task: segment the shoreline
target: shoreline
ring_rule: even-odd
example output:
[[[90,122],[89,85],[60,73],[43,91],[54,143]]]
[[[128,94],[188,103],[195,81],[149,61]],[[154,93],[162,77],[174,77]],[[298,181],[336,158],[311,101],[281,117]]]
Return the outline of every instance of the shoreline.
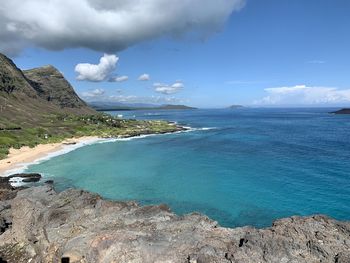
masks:
[[[105,139],[95,136],[84,136],[82,137],[77,137],[66,139],[58,143],[40,144],[32,148],[28,146],[24,146],[18,149],[11,148],[8,156],[4,159],[0,160],[0,177],[5,177],[23,170],[29,165],[52,157],[67,153],[78,148],[97,142]]]
[[[50,159],[54,157],[68,153],[76,149],[89,145],[97,143],[102,143],[120,141],[126,141],[138,138],[142,138],[159,135],[174,134],[184,132],[194,131],[198,129],[187,127],[180,127],[183,129],[178,131],[159,133],[148,133],[131,136],[122,136],[106,138],[95,136],[88,136],[68,138],[58,143],[40,144],[32,148],[28,146],[24,146],[19,149],[11,148],[8,156],[4,159],[0,160],[0,177],[6,177],[17,173],[21,173],[30,165],[38,163],[42,161]]]

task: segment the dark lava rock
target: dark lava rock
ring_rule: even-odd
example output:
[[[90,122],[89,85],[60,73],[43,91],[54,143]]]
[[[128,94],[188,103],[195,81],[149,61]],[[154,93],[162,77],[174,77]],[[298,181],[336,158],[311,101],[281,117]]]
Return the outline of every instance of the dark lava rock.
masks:
[[[350,261],[350,251],[345,251],[343,252],[342,252],[336,255],[335,260],[334,262],[337,263],[349,263]]]
[[[22,190],[28,187],[25,186],[13,187],[10,182],[10,179],[17,177],[22,178],[22,182],[28,183],[31,182],[36,182],[40,181],[41,177],[41,175],[37,173],[30,173],[26,174],[22,173],[23,174],[15,174],[5,177],[0,177],[0,199],[1,201],[5,200],[9,200],[14,198],[19,190]]]
[[[0,177],[0,200],[6,200],[14,198],[16,194],[13,190],[14,190],[10,183],[9,182],[9,178],[5,177]]]
[[[19,173],[17,174],[13,174],[7,177],[7,178],[11,179],[10,178],[18,177],[23,178],[39,178],[37,177],[41,178],[41,174],[37,173]]]
[[[6,189],[0,187],[0,201],[2,201],[12,199],[16,196],[17,190],[15,189],[10,188]]]
[[[258,229],[250,227],[224,228],[205,216],[195,213],[182,216],[175,215],[165,205],[155,206],[140,206],[134,202],[120,202],[104,200],[98,195],[79,190],[71,189],[58,193],[49,185],[20,190],[14,199],[0,202],[0,226],[4,231],[0,236],[0,257],[9,262],[62,262],[63,257],[66,262],[177,262],[190,262],[281,263],[311,263],[315,262],[349,263],[350,239],[350,222],[342,222],[320,215],[305,217],[293,217],[277,220],[270,228]]]
[[[55,183],[54,182],[53,180],[46,180],[44,183],[51,185]]]
[[[4,177],[0,176],[0,185],[3,185],[1,184],[6,185],[7,185],[9,181],[10,178],[8,177]]]
[[[32,182],[36,182],[40,181],[41,177],[41,174],[37,173],[21,173],[19,174],[14,174],[7,177],[9,179],[17,177],[22,178],[22,182],[27,182],[25,183]]]
[[[19,190],[23,189],[22,187],[20,188],[16,188],[12,187],[9,181],[10,178],[6,177],[0,177],[0,201],[2,201],[12,199],[14,198]],[[1,260],[0,262],[1,263]]]
[[[41,177],[40,173],[39,175],[31,176],[32,177],[27,177],[22,180],[22,182],[27,182],[25,183],[30,182],[36,182],[40,181]]]
[[[64,142],[63,145],[75,145],[78,143],[74,142]]]

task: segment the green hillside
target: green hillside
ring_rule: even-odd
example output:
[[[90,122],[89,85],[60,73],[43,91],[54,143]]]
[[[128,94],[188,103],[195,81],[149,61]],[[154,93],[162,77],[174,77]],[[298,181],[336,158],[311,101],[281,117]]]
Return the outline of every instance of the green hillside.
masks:
[[[47,66],[30,70],[22,71],[8,58],[0,53],[0,159],[5,158],[10,147],[19,148],[22,146],[28,146],[33,147],[40,143],[45,143],[58,142],[64,139],[76,136],[95,135],[104,137],[131,136],[141,134],[168,132],[177,130],[177,127],[166,122],[156,121],[146,121],[124,120],[119,119],[106,114],[99,113],[90,107],[82,100],[78,96],[71,85],[57,69],[52,66]]]

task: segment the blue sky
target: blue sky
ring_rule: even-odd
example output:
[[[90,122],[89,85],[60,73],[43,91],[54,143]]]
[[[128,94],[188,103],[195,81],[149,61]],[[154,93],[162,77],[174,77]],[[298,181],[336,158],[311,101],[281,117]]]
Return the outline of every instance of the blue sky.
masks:
[[[319,106],[350,105],[350,0],[247,0],[244,4],[225,17],[226,21],[222,26],[199,34],[197,28],[176,36],[167,34],[143,39],[114,52],[100,50],[83,45],[72,48],[66,47],[58,51],[36,43],[26,44],[12,57],[18,66],[25,69],[51,64],[58,68],[72,84],[78,93],[88,100],[107,100],[129,102],[172,103],[186,104],[201,107],[223,107],[233,104],[239,104],[257,106]],[[101,81],[77,80],[78,74],[75,70],[76,65],[80,63],[98,64],[104,53],[116,55],[119,59],[114,70],[107,77],[128,76],[128,80],[121,82],[108,82],[106,77]],[[169,94],[155,91],[158,86],[168,91],[174,85],[180,87]],[[139,81],[138,77],[146,72],[151,78],[147,81]]]

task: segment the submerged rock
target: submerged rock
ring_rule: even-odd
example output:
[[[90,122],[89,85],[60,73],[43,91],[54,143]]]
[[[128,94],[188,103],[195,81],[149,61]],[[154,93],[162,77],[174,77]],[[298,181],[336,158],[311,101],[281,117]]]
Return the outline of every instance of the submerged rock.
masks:
[[[197,213],[181,216],[174,215],[166,205],[154,206],[140,206],[134,202],[121,202],[104,200],[98,195],[79,190],[70,189],[57,194],[49,184],[19,191],[13,200],[0,202],[0,226],[3,232],[0,236],[0,258],[9,262],[140,262],[255,262],[327,262],[348,263],[350,255],[350,223],[337,221],[321,215],[306,217],[294,217],[277,220],[270,228],[260,229],[245,227],[231,229],[218,226],[217,222]]]
[[[47,184],[52,185],[54,184],[54,181],[52,180],[47,180],[43,183]]]

